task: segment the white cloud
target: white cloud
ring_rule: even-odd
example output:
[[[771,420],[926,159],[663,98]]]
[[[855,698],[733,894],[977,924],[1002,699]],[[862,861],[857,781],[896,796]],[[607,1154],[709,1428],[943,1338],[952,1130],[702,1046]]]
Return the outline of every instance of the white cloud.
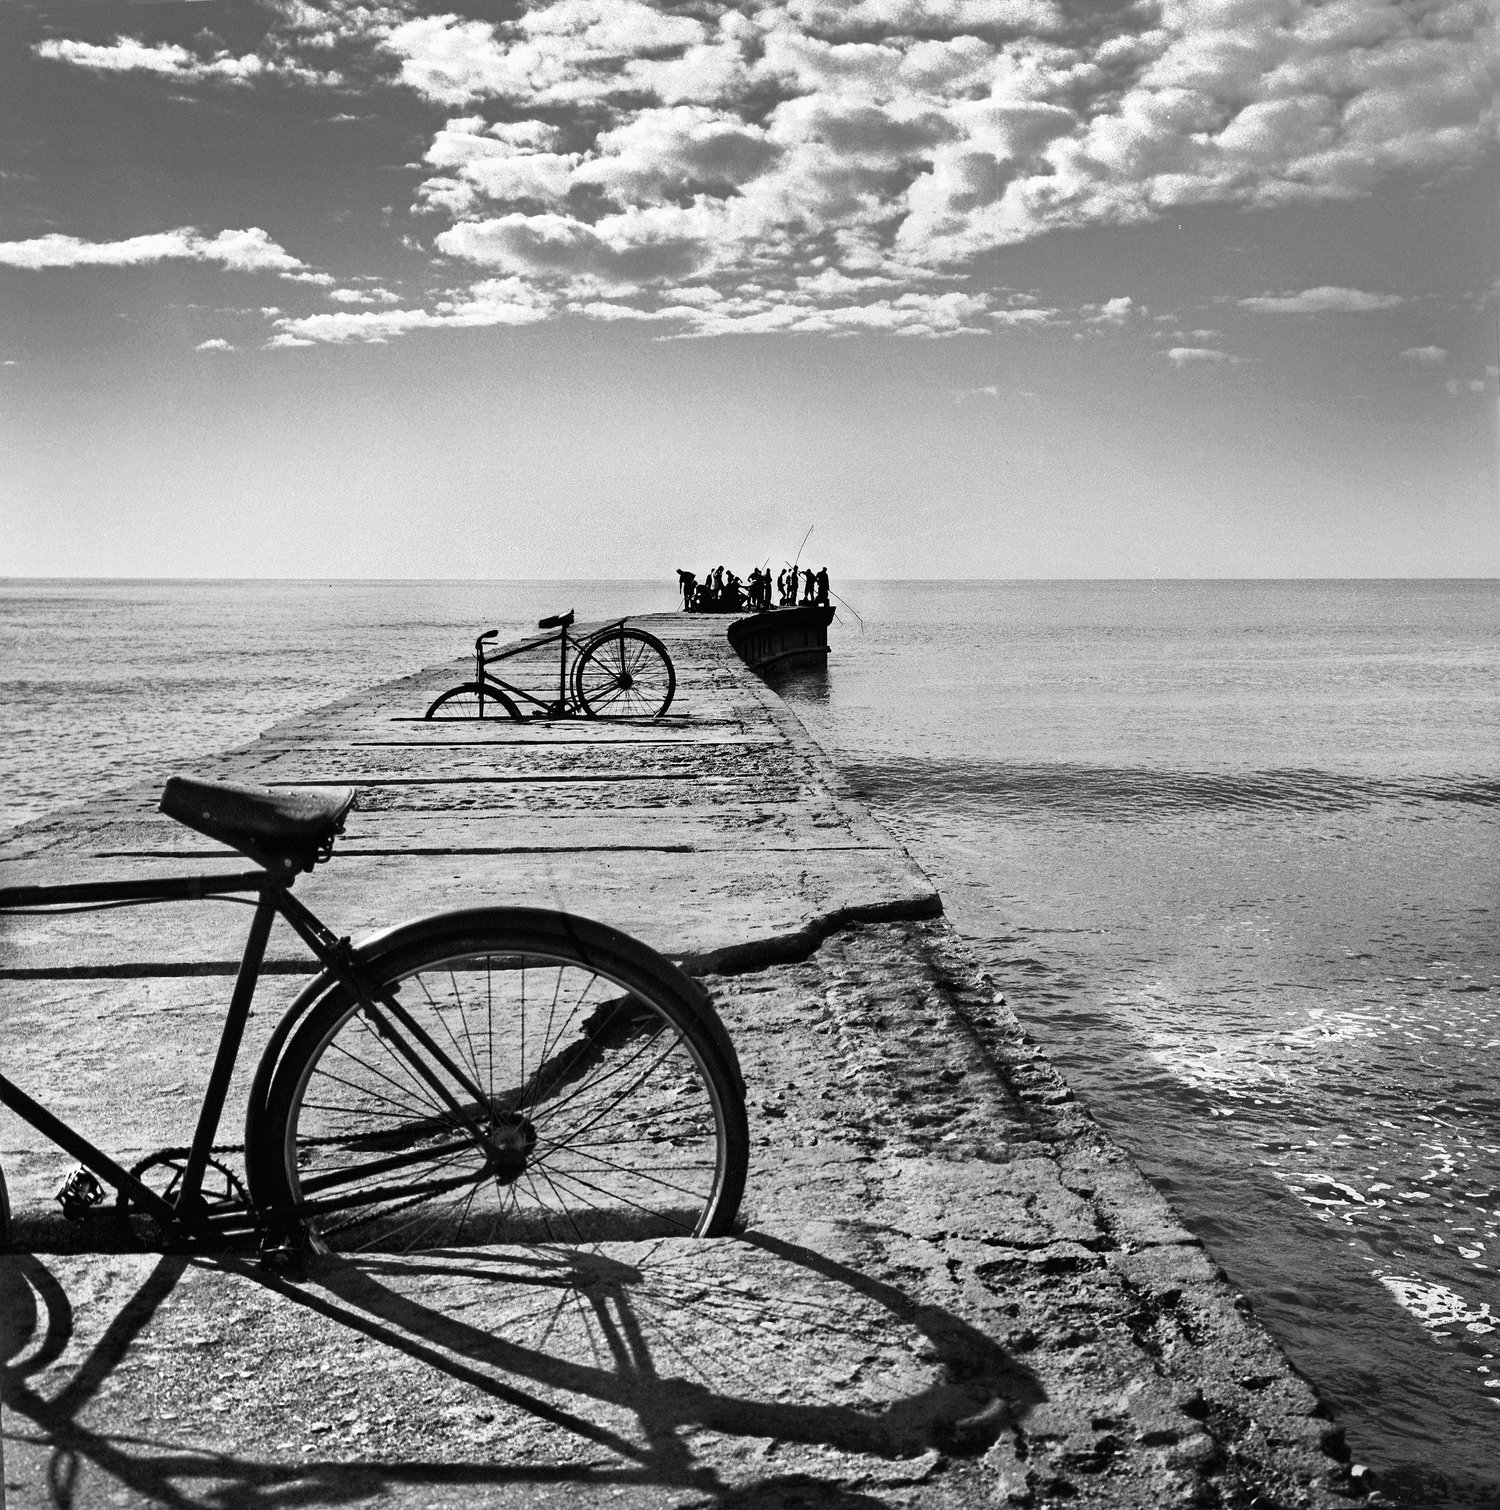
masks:
[[[1261,295],[1237,300],[1240,307],[1259,313],[1300,314],[1335,312],[1367,312],[1392,308],[1404,302],[1402,296],[1374,293],[1334,286],[1320,286],[1294,293]]]
[[[382,287],[368,288],[332,288],[327,291],[328,297],[336,303],[352,305],[388,305],[400,303],[400,299],[398,295]],[[279,313],[279,311],[265,311],[269,313]]]
[[[517,213],[485,221],[461,223],[436,238],[438,249],[450,255],[525,277],[571,280],[582,277],[594,279],[603,287],[642,288],[691,276],[707,264],[713,214],[658,206],[605,217],[593,224],[551,213],[529,216]]]
[[[698,192],[726,196],[768,171],[782,151],[764,128],[700,106],[679,106],[644,110],[623,125],[600,133],[588,160],[571,173],[571,184],[597,186],[619,206],[675,201]]]
[[[640,82],[631,71],[665,53],[684,54],[711,41],[713,35],[703,22],[657,9],[638,0],[556,0],[553,4],[530,7],[516,21],[500,27],[451,15],[421,17],[392,27],[382,38],[382,46],[400,60],[401,80],[429,100],[446,105],[468,105],[486,98],[545,104],[590,102],[639,91]]]
[[[379,344],[414,330],[532,324],[556,313],[556,303],[519,279],[482,280],[457,297],[440,300],[433,311],[419,308],[321,313],[303,317],[284,317],[276,321],[276,333],[268,343],[274,349],[320,344]]]
[[[185,82],[214,81],[245,85],[266,77],[294,78],[301,82],[334,85],[344,82],[340,75],[307,68],[287,59],[250,54],[235,56],[223,50],[206,59],[177,44],[149,44],[122,35],[113,44],[101,45],[66,39],[45,39],[32,49],[39,57],[98,72],[145,72]]]
[[[195,349],[201,352],[227,352],[235,350],[234,346],[223,338],[210,338],[198,344]]]
[[[1172,347],[1164,353],[1174,366],[1181,368],[1192,365],[1238,364],[1242,359],[1215,348],[1193,347]]]
[[[1027,328],[1042,328],[1063,322],[1061,312],[1056,309],[1032,307],[1020,307],[988,312],[988,318],[1002,327]]]
[[[120,38],[112,45],[48,41],[45,55],[77,66],[257,83],[279,69],[317,74],[335,47],[371,72],[453,113],[431,139],[414,207],[440,220],[434,248],[473,273],[522,279],[548,311],[663,320],[668,288],[713,288],[724,297],[712,328],[967,330],[902,309],[902,294],[938,301],[1000,249],[1063,228],[1149,221],[1201,203],[1259,206],[1351,199],[1396,174],[1424,179],[1477,165],[1493,143],[1495,114],[1475,11],[1439,0],[1149,0],[1125,7],[1061,7],[1052,0],[720,0],[519,0],[499,22],[447,13],[416,15],[389,0],[279,0],[279,21],[256,53],[239,58]],[[1398,296],[1312,288],[1241,301],[1250,312],[1312,313],[1392,307]],[[1048,323],[1013,303],[979,312],[991,329]],[[1081,317],[1107,327],[1141,313],[1114,300]],[[330,327],[401,333],[394,307],[383,324]]]
[[[509,122],[486,130],[482,117],[450,119],[426,153],[426,163],[443,171],[443,176],[425,181],[418,190],[420,208],[444,211],[457,219],[476,212],[487,202],[557,204],[566,195],[579,155],[552,151],[562,133],[540,121]]]
[[[1083,316],[1090,324],[1122,326],[1133,316],[1146,313],[1136,305],[1130,296],[1118,296],[1096,305],[1084,305],[1082,312]]]
[[[946,337],[980,333],[988,298],[954,291],[938,294],[903,293],[889,298],[827,304],[808,292],[789,297],[749,287],[728,296],[708,286],[661,284],[652,307],[599,296],[603,280],[583,271],[543,294],[524,276],[487,279],[429,309],[342,311],[278,319],[270,347],[286,348],[320,344],[381,343],[416,330],[530,324],[562,314],[608,322],[633,321],[660,325],[671,335],[692,336],[786,332],[844,335],[865,331],[909,336]]]
[[[789,0],[785,7],[787,15],[809,28],[834,32],[864,33],[875,29],[908,33],[941,28],[962,33],[999,29],[1010,31],[1049,31],[1065,25],[1059,9],[1047,0]]]
[[[419,309],[394,309],[396,310],[322,313],[298,318],[286,317],[277,321],[277,333],[268,344],[273,347],[299,346],[320,343],[342,344],[354,342],[381,343],[396,335],[438,323],[427,311]]]
[[[436,240],[441,252],[557,288],[583,277],[612,292],[606,303],[658,319],[655,291],[671,280],[708,279],[725,292],[752,276],[767,290],[768,308],[719,313],[719,321],[805,329],[809,296],[830,324],[878,325],[885,315],[819,279],[825,271],[936,298],[943,281],[998,248],[1065,226],[1145,220],[1197,202],[1266,204],[1360,194],[1388,173],[1474,163],[1483,153],[1489,116],[1473,29],[1456,11],[1411,12],[1392,0],[1305,10],[1288,0],[1161,0],[1154,28],[1136,31],[1104,17],[1065,25],[1053,6],[1022,0],[829,0],[769,0],[738,13],[702,8],[689,16],[631,1],[557,0],[496,26],[441,16],[403,24],[386,39],[409,84],[430,99],[481,108],[459,134],[445,127],[428,158],[443,174],[422,187],[423,206],[455,220]],[[1285,312],[1389,307],[1396,296],[1311,290],[1244,302],[1246,309]],[[545,112],[553,140],[508,144],[482,126],[493,106]],[[1124,323],[1136,310],[1117,299],[1084,314],[1101,325]],[[1041,324],[1047,318],[1012,309],[990,311],[992,325]]]
[[[275,243],[263,229],[226,230],[207,238],[191,226],[110,242],[90,242],[71,236],[54,233],[24,241],[0,242],[0,265],[38,270],[90,266],[141,266],[168,260],[187,260],[218,263],[230,271],[268,272],[306,282],[329,282],[328,275],[311,272],[304,263]]]
[[[1440,366],[1446,362],[1448,355],[1447,349],[1434,345],[1408,348],[1400,352],[1400,358],[1418,365],[1432,367]]]

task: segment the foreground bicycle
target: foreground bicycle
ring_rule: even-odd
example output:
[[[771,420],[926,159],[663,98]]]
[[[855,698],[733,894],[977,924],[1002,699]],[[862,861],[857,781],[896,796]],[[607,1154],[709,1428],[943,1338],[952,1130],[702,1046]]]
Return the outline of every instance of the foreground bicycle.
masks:
[[[290,892],[297,874],[328,858],[355,796],[349,788],[270,790],[173,777],[162,794],[160,811],[257,862],[255,872],[0,889],[0,913],[85,910],[185,900],[254,900],[255,910],[191,1147],[161,1150],[127,1170],[0,1074],[0,1101],[81,1163],[57,1196],[67,1214],[81,1217],[114,1187],[122,1215],[152,1217],[170,1245],[236,1243],[258,1234],[264,1254],[282,1256],[304,1250],[405,1251],[468,1244],[720,1235],[731,1229],[743,1191],[748,1153],[743,1081],[732,1044],[704,989],[654,951],[612,928],[564,913],[517,907],[490,907],[430,915],[352,943],[336,936]],[[243,1182],[214,1143],[272,923],[281,916],[323,966],[275,1027],[252,1080],[246,1115]]]
[[[475,678],[443,693],[427,708],[425,719],[524,718],[520,703],[530,704],[530,718],[562,718],[576,715],[655,718],[667,712],[675,692],[675,670],[665,646],[654,636],[619,619],[581,641],[569,633],[576,615],[571,611],[539,620],[538,629],[556,631],[498,651],[486,651],[486,645],[498,637],[498,630],[485,631],[475,641]],[[497,676],[489,667],[554,642],[559,644],[558,680],[556,698],[542,698]],[[568,651],[576,652],[569,674]]]

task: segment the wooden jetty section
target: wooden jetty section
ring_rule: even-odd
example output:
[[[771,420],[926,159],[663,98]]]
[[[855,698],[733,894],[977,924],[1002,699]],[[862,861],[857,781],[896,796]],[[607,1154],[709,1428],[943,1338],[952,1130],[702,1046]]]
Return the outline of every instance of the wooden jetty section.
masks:
[[[633,932],[705,978],[737,1043],[748,1088],[753,1160],[739,1237],[558,1249],[492,1248],[318,1266],[298,1284],[265,1277],[252,1262],[121,1251],[102,1225],[66,1230],[46,1214],[65,1161],[0,1111],[0,1151],[30,1252],[0,1257],[7,1510],[53,1505],[63,1480],[73,1505],[534,1506],[538,1505],[979,1506],[1344,1503],[1336,1431],[1190,1235],[1074,1100],[948,927],[927,877],[858,804],[795,717],[733,652],[721,618],[663,614],[643,621],[672,651],[678,698],[660,722],[424,723],[419,714],[466,663],[426,670],[277,725],[250,746],[194,765],[194,774],[275,785],[354,783],[361,799],[333,859],[298,888],[329,923],[354,933],[434,910],[498,901],[564,907]],[[187,1140],[248,913],[208,904],[0,921],[0,1067],[126,1161]],[[0,885],[222,867],[226,852],[154,813],[164,773],[15,830],[0,842]],[[275,936],[231,1109],[306,963],[293,939]]]

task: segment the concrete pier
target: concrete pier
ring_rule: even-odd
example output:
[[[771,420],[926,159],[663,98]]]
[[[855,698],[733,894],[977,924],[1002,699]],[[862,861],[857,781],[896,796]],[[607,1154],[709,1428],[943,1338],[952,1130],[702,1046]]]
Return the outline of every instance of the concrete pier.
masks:
[[[926,876],[856,802],[796,718],[734,655],[721,619],[663,615],[641,621],[668,644],[678,671],[678,699],[659,723],[423,723],[431,697],[466,674],[461,662],[390,683],[273,728],[251,746],[195,765],[194,774],[262,783],[356,784],[361,798],[333,860],[298,887],[326,922],[350,933],[430,911],[497,901],[563,907],[631,931],[705,979],[737,1044],[748,1088],[752,1159],[741,1234],[733,1238],[321,1264],[299,1284],[266,1278],[252,1262],[121,1251],[106,1222],[65,1230],[49,1199],[68,1161],[0,1111],[0,1151],[27,1251],[0,1257],[6,1505],[679,1506],[1323,1506],[1348,1502],[1336,1430],[1193,1238],[1070,1094],[945,922]],[[0,1068],[126,1161],[188,1140],[248,913],[222,904],[0,920]],[[0,844],[0,885],[223,868],[227,852],[155,814],[158,782],[27,824]],[[294,938],[277,931],[222,1138],[233,1144],[250,1071],[307,962]]]

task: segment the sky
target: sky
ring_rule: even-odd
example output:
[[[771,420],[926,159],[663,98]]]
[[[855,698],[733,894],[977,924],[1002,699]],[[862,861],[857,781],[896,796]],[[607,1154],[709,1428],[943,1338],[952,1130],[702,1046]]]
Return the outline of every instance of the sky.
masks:
[[[0,576],[646,577],[789,557],[810,527],[808,554],[840,577],[1490,576],[1500,571],[1497,493],[1497,150],[1483,6],[1436,0],[877,0],[473,0],[457,6],[351,0],[12,0],[0,10]]]

